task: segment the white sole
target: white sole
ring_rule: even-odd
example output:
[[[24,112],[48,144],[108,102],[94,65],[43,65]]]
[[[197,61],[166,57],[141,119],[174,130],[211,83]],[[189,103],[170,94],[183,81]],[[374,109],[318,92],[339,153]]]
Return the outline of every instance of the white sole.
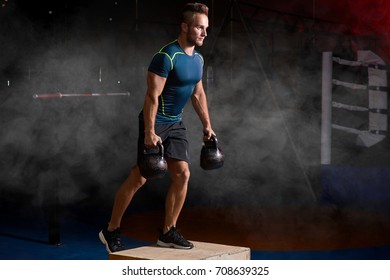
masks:
[[[102,231],[99,232],[99,237],[100,241],[104,244],[108,253],[112,253],[108,246],[108,244],[105,239]]]

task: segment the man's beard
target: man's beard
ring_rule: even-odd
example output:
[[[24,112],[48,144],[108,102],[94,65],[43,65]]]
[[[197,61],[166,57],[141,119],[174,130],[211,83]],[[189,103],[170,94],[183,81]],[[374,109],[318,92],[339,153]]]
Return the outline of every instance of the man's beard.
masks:
[[[200,47],[201,46],[203,45],[204,41],[204,39],[200,40],[195,41],[198,43],[196,45]]]
[[[193,38],[189,36],[187,38],[187,42],[191,45],[200,47],[201,46],[202,46],[204,42],[204,38],[202,39],[198,38],[200,37]]]

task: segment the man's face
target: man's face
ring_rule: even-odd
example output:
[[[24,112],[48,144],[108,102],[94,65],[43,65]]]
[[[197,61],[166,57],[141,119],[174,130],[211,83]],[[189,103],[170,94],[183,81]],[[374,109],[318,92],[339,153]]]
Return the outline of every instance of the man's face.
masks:
[[[188,24],[187,37],[187,41],[192,45],[198,46],[202,46],[204,40],[207,35],[208,22],[208,18],[206,15],[197,13],[194,15],[194,19],[193,21],[189,26]]]

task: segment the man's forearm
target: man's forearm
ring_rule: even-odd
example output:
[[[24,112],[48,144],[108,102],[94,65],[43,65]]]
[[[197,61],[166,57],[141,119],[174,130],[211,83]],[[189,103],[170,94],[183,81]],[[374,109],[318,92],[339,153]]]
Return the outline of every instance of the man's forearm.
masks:
[[[204,94],[200,94],[199,96],[195,96],[192,101],[193,105],[194,108],[205,130],[211,128],[211,126],[208,108],[206,95]]]
[[[144,126],[145,132],[150,132],[154,133],[155,119],[158,107],[158,101],[155,100],[151,98],[149,94],[147,94],[144,104],[144,112],[143,110],[144,116]]]

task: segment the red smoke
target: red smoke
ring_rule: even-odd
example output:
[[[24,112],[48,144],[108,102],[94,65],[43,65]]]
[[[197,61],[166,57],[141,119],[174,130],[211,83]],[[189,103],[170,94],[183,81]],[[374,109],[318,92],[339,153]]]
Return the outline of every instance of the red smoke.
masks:
[[[348,6],[350,13],[348,20],[351,27],[351,32],[357,35],[385,35],[390,33],[390,2],[387,0],[348,0]]]
[[[386,35],[390,33],[390,1],[386,0],[313,0],[315,4],[315,11],[318,17],[319,18],[333,20],[349,26],[350,33],[354,35]]]
[[[250,2],[257,5],[279,11],[321,20],[326,20],[341,24],[349,27],[350,33],[356,35],[381,35],[390,33],[390,0],[288,0],[290,1],[282,0],[262,1],[246,0],[242,2]]]
[[[390,60],[390,40],[387,38],[390,34],[390,0],[314,0],[317,2],[318,18],[322,17],[326,19],[331,19],[342,23],[348,26],[348,32],[350,35],[365,36],[372,36],[378,38],[377,52],[388,64]]]
[[[326,31],[332,31],[338,33],[342,33],[346,35],[359,36],[370,36],[377,39],[377,50],[379,55],[387,61],[390,61],[390,0],[288,0],[290,1],[283,0],[261,1],[249,0],[243,2],[248,2],[281,12],[318,20],[319,22],[330,21],[330,25],[323,24],[320,28],[326,28]],[[353,50],[359,47],[350,45]]]

